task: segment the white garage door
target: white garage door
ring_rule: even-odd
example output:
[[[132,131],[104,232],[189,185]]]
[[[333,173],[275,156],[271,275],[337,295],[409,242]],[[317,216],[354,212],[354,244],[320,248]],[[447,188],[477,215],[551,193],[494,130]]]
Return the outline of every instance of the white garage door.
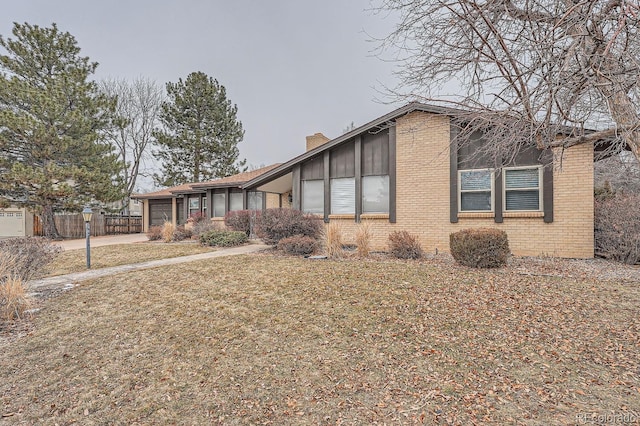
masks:
[[[19,210],[7,210],[0,210],[0,237],[8,237],[25,236],[25,219],[23,211]]]

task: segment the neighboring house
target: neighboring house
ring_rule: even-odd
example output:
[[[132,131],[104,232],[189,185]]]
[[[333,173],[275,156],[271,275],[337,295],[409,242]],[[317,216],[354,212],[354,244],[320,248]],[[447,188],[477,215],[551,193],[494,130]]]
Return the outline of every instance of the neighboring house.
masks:
[[[455,131],[448,109],[417,103],[411,103],[330,141],[319,133],[306,139],[309,151],[283,164],[263,172],[234,189],[235,193],[241,191],[260,191],[278,196],[280,200],[291,197],[292,207],[322,216],[326,222],[338,222],[341,226],[346,243],[354,243],[358,223],[365,220],[372,225],[374,249],[385,249],[390,232],[404,230],[418,236],[424,249],[429,252],[449,251],[449,234],[466,228],[491,227],[504,230],[508,235],[512,252],[517,255],[545,255],[573,258],[590,258],[594,256],[593,207],[593,165],[594,149],[592,145],[582,145],[545,152],[524,152],[512,163],[497,169],[478,164],[472,156],[473,146],[451,150],[452,135]],[[192,184],[193,189],[207,189],[206,196],[215,198],[222,189],[229,198],[227,187],[210,184]]]
[[[33,234],[33,214],[29,212],[26,208],[22,208],[11,206],[4,209],[0,208],[0,238],[32,236]]]
[[[278,164],[269,166],[219,179],[197,183],[190,183],[176,186],[150,193],[132,195],[132,199],[140,200],[143,204],[142,212],[143,218],[143,232],[147,231],[150,226],[162,225],[166,220],[176,225],[184,224],[190,216],[200,214],[215,221],[222,221],[227,212],[246,209],[259,210],[275,207],[289,207],[288,194],[270,194],[254,190],[243,190],[242,185],[254,178],[280,165]]]

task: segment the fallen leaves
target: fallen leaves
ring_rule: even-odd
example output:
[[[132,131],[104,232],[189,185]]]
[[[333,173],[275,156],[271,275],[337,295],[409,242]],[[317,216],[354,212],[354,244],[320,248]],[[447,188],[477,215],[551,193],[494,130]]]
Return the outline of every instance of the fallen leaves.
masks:
[[[36,319],[34,333],[1,348],[0,393],[5,412],[25,422],[61,423],[180,423],[186,418],[195,423],[281,424],[286,423],[339,424],[407,423],[422,424],[508,424],[573,423],[576,414],[604,406],[613,409],[639,405],[640,289],[628,283],[562,276],[545,265],[545,276],[522,273],[523,265],[494,271],[472,270],[440,262],[364,261],[309,262],[300,259],[264,255],[212,260],[114,276],[83,285],[48,302]]]

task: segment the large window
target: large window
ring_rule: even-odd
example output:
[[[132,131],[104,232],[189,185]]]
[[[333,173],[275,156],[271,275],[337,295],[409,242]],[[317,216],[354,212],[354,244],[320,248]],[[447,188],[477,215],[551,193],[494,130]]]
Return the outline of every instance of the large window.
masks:
[[[235,211],[242,210],[243,208],[243,194],[240,192],[231,192],[229,195],[229,207],[230,211]]]
[[[191,197],[193,198],[189,198],[189,205],[188,203],[189,209],[189,216],[191,216],[195,214],[200,213],[200,198],[198,197]]]
[[[257,191],[251,191],[247,193],[247,209],[252,210],[262,210],[263,206],[263,192]]]
[[[355,214],[355,178],[350,177],[348,178],[339,178],[331,179],[330,183],[331,187],[331,214]]]
[[[518,168],[504,168],[504,189],[505,211],[539,211],[542,207],[541,197],[542,193],[540,187],[542,167],[522,167]]]
[[[461,212],[474,212],[493,211],[493,172],[488,169],[478,169],[476,170],[463,170],[459,171],[459,204]]]
[[[304,180],[302,183],[302,212],[324,215],[324,180]]]
[[[212,198],[213,204],[213,217],[224,217],[226,212],[225,209],[225,193],[214,193]]]
[[[389,175],[383,175],[381,176],[364,176],[362,179],[362,209],[363,213],[389,213]]]

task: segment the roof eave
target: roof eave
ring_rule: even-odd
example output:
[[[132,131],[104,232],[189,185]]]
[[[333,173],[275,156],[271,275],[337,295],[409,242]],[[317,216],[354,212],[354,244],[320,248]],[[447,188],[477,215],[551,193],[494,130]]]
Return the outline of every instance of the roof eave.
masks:
[[[436,114],[450,115],[459,111],[452,108],[442,107],[415,102],[412,102],[373,120],[319,146],[302,154],[283,164],[261,175],[246,182],[241,188],[246,189],[257,186],[267,181],[280,177],[289,172],[293,166],[308,159],[325,150],[330,149],[366,131],[398,118],[411,112],[418,111],[430,112]]]

